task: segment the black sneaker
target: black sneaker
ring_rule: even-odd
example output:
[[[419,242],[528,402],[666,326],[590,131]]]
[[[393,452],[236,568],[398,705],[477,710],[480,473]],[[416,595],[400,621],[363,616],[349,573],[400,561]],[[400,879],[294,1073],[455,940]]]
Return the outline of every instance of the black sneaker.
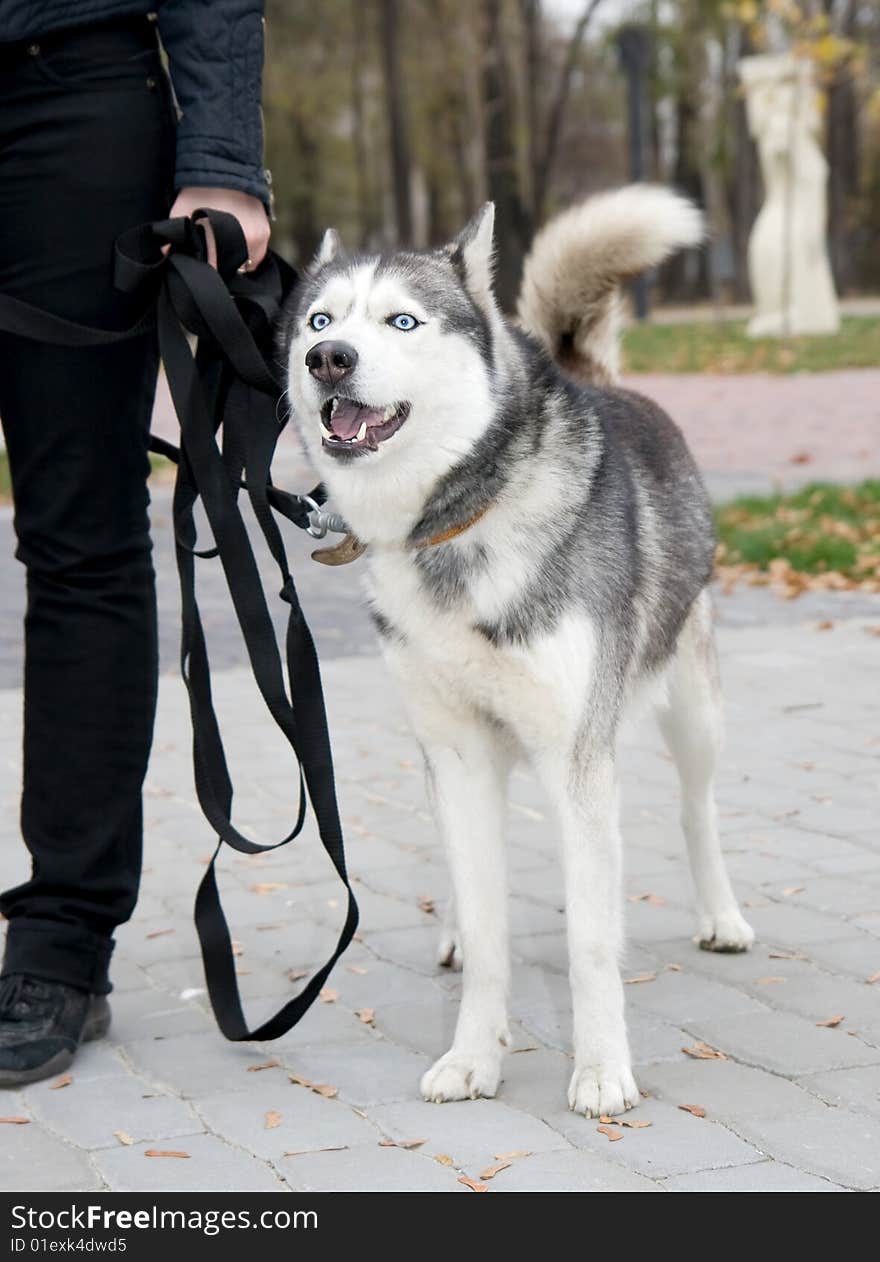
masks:
[[[110,1010],[106,995],[92,995],[66,984],[48,981],[21,974],[10,974],[0,978],[0,1087],[16,1087],[63,1072],[71,1063],[80,1043],[102,1037],[110,1026]]]

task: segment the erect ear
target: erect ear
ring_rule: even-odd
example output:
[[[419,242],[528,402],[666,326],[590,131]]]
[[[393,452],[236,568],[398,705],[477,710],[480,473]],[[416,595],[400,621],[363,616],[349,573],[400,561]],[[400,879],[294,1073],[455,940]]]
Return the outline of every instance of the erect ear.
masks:
[[[476,303],[484,309],[494,305],[492,294],[493,270],[493,232],[495,212],[494,202],[487,202],[470,221],[454,241],[446,248],[453,264],[459,272],[465,286]]]
[[[328,228],[325,232],[319,247],[312,261],[311,270],[316,272],[331,262],[342,252],[343,248],[338,232],[332,228]]]

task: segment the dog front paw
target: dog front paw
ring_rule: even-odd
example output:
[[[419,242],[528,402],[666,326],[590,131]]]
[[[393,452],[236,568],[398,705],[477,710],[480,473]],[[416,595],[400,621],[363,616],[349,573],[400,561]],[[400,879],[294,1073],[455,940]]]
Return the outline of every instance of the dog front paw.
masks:
[[[576,1068],[572,1076],[568,1091],[568,1102],[571,1109],[588,1117],[597,1117],[607,1115],[616,1115],[636,1106],[639,1101],[639,1092],[628,1063],[623,1064]]]
[[[501,1056],[493,1052],[479,1053],[459,1052],[452,1048],[434,1064],[423,1076],[421,1082],[421,1093],[425,1100],[438,1103],[447,1101],[495,1097],[500,1080]]]
[[[735,906],[731,911],[715,916],[700,916],[698,939],[700,949],[721,953],[740,953],[749,950],[755,939],[755,933]]]

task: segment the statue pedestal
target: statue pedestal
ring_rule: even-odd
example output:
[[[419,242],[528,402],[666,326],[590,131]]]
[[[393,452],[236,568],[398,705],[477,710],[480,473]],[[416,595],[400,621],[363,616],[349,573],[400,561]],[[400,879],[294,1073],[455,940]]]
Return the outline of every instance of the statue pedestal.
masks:
[[[753,56],[740,60],[738,68],[745,91],[749,128],[758,148],[766,198],[753,226],[748,249],[748,262],[755,312],[746,330],[752,338],[835,333],[839,327],[839,312],[826,246],[828,166],[818,142],[821,118],[818,93],[810,61],[790,54]]]

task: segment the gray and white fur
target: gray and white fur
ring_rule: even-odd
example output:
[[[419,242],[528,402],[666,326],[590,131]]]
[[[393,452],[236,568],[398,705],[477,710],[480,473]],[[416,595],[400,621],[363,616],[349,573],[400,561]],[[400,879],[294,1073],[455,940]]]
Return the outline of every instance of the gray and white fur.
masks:
[[[363,543],[371,604],[388,668],[396,679],[425,760],[430,796],[450,863],[453,895],[440,947],[439,963],[465,970],[454,1044],[421,1079],[424,1098],[440,1101],[496,1094],[507,1044],[508,922],[503,835],[507,776],[516,758],[530,762],[553,804],[562,840],[574,1029],[574,1070],[567,1094],[571,1108],[588,1116],[616,1114],[639,1103],[626,1034],[619,960],[622,948],[621,852],[614,748],[622,715],[640,696],[654,706],[681,778],[683,826],[695,885],[699,943],[718,952],[746,950],[754,937],[739,911],[722,859],[712,785],[722,726],[708,592],[714,550],[710,508],[698,471],[676,426],[654,402],[616,386],[619,281],[702,238],[700,212],[664,188],[633,186],[596,197],[552,221],[538,237],[525,268],[519,329],[502,318],[492,292],[492,208],[490,204],[442,251],[375,256],[348,255],[331,231],[291,301],[283,333],[294,412],[305,445],[337,508]],[[443,543],[436,537],[465,525]]]

